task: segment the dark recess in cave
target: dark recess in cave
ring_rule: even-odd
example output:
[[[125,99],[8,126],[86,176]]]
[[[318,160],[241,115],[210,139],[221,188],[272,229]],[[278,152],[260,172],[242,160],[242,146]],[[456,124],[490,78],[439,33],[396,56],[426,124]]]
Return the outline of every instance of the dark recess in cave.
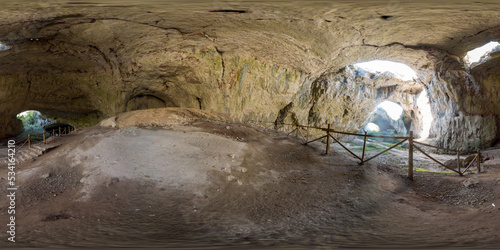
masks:
[[[199,107],[200,111],[202,108],[202,102],[201,98],[197,97],[196,97]]]
[[[277,127],[280,125],[285,124],[285,119],[291,114],[293,120],[295,124],[297,120],[295,113],[289,111],[293,108],[294,104],[295,103],[291,102],[279,111],[277,118],[274,123],[275,123],[275,127]]]
[[[126,110],[128,111],[139,110],[155,108],[161,108],[166,107],[172,105],[167,104],[163,99],[151,94],[139,94],[129,99],[126,106]]]
[[[243,13],[247,13],[247,11],[243,10],[232,10],[226,9],[223,9],[219,10],[212,10],[208,12],[217,13],[241,13],[239,14]]]
[[[349,113],[350,112],[346,109],[345,108],[343,115],[343,117],[346,117]]]

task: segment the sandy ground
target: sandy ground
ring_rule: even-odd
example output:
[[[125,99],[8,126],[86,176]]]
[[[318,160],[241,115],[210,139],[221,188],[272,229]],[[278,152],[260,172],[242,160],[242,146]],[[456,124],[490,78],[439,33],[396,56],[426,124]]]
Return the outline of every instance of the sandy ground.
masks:
[[[268,246],[294,248],[391,247],[397,248],[460,247],[497,247],[500,243],[500,165],[499,157],[484,164],[485,172],[461,177],[455,174],[415,172],[415,182],[410,182],[406,177],[406,170],[394,165],[375,162],[361,166],[345,152],[335,150],[325,157],[322,143],[304,146],[299,139],[278,132],[236,123],[217,121],[191,120],[153,127],[93,128],[79,130],[75,133],[52,141],[61,145],[33,161],[24,163],[18,167],[17,236],[15,245],[7,242],[5,230],[0,232],[0,246],[54,247],[63,246],[93,247],[100,246],[135,247],[257,247]],[[0,224],[6,225],[8,221],[6,196],[0,198]],[[3,167],[0,171],[0,185],[5,191],[7,170]],[[476,183],[467,187],[462,184],[468,180]],[[500,150],[492,150],[489,154],[500,155]]]

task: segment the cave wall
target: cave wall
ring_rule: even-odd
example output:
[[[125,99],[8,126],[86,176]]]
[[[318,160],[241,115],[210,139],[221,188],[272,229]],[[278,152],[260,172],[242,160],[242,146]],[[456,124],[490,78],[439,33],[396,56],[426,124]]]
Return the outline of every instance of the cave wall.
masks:
[[[422,127],[422,116],[416,106],[416,97],[424,88],[428,92],[435,121],[431,131],[432,143],[446,147],[471,148],[490,145],[498,133],[498,75],[495,70],[469,70],[460,59],[468,49],[496,36],[500,29],[492,23],[499,12],[491,6],[483,6],[478,15],[468,15],[460,28],[455,19],[469,4],[454,4],[453,8],[432,6],[434,15],[430,15],[422,8],[404,4],[393,18],[382,18],[380,13],[387,10],[376,2],[362,8],[356,3],[332,3],[328,2],[316,3],[314,10],[306,2],[267,2],[257,6],[242,2],[237,5],[243,12],[212,12],[213,5],[205,3],[187,3],[183,5],[167,2],[160,4],[152,3],[130,6],[102,6],[89,3],[79,4],[64,3],[60,8],[42,8],[36,4],[5,4],[0,12],[0,36],[11,49],[0,53],[0,137],[19,130],[19,124],[12,119],[17,113],[29,109],[38,110],[50,117],[57,117],[74,125],[89,126],[104,118],[126,111],[160,107],[180,107],[197,108],[229,114],[238,120],[286,121],[321,126],[331,122],[336,129],[354,132],[360,129],[377,104],[386,99],[399,103],[405,110],[405,126],[418,134]],[[382,59],[405,63],[417,71],[419,76],[415,82],[399,82],[388,76],[375,77],[361,74],[347,65],[375,59]],[[492,27],[477,33],[477,28],[486,23]]]
[[[442,147],[449,148],[473,151],[479,148],[483,148],[491,146],[495,141],[497,137],[497,115],[492,111],[494,109],[489,102],[494,98],[484,81],[477,81],[464,61],[457,57],[441,52],[438,56],[434,54],[434,72],[428,72],[421,78],[426,80],[434,120],[431,128],[430,135],[432,139],[432,143]]]
[[[0,72],[0,79],[5,101],[9,98],[9,105],[3,105],[13,115],[28,109],[34,109],[76,125],[93,125],[103,118],[127,111],[147,108],[170,107],[182,107],[197,108],[229,114],[236,120],[262,120],[266,122],[279,121],[321,126],[331,123],[334,128],[343,131],[355,132],[360,130],[377,105],[386,99],[400,104],[405,112],[405,121],[418,138],[422,129],[422,117],[416,104],[416,97],[423,89],[427,89],[435,118],[431,133],[434,143],[441,146],[454,148],[458,146],[469,148],[492,144],[491,136],[496,136],[496,120],[491,117],[482,117],[474,114],[474,110],[462,108],[474,105],[476,112],[483,110],[475,104],[481,99],[470,94],[480,90],[477,84],[459,61],[449,59],[442,61],[443,53],[436,53],[426,61],[432,65],[420,71],[420,81],[404,82],[385,75],[375,76],[348,66],[317,76],[250,56],[246,57],[238,53],[224,53],[211,43],[195,41],[192,46],[179,34],[169,34],[173,40],[163,41],[173,48],[167,51],[164,47],[145,53],[134,40],[120,46],[132,50],[133,57],[129,54],[116,54],[109,44],[117,41],[114,37],[108,42],[102,42],[90,48],[75,47],[85,51],[83,71],[79,68],[69,69],[60,65],[65,71],[57,72],[32,62],[31,68],[40,68],[33,73],[19,69],[13,71],[6,67]],[[74,46],[68,48],[66,44],[56,44],[65,49],[64,59],[79,54]],[[104,32],[98,28],[87,26],[87,30],[78,30],[78,33]],[[370,53],[386,55],[391,48]],[[16,124],[11,122],[5,125],[13,128]],[[45,49],[47,45],[41,44],[39,49]],[[54,57],[53,61],[63,60]]]
[[[496,57],[492,57],[490,60],[471,69],[471,74],[481,87],[481,91],[478,97],[481,101],[481,112],[476,110],[476,114],[482,116],[494,117],[496,124],[496,132],[495,143],[500,139],[500,111],[499,106],[500,108],[500,58],[497,52]]]

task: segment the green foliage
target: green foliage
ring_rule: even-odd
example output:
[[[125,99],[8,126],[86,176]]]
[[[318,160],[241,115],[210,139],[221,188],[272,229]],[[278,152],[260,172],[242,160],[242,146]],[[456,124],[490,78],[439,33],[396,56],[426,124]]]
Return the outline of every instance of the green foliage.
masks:
[[[433,171],[423,168],[417,168],[419,167],[413,169],[417,172],[425,172],[438,173],[449,174],[453,174],[456,172],[450,171]]]
[[[378,150],[382,151],[388,148],[375,144],[369,143],[367,143],[366,147],[366,151],[373,151],[377,150],[378,152]]]
[[[388,130],[378,132],[370,131],[368,131],[368,135],[381,136],[393,137],[400,136],[398,135],[397,135],[395,130],[393,129],[386,129]],[[399,141],[398,139],[382,138],[372,138],[380,142],[386,142],[394,144],[398,143]]]
[[[17,118],[21,120],[23,124],[24,128],[24,131],[28,133],[38,133],[39,129],[39,122],[38,124],[39,117],[39,113],[35,111],[27,111],[17,115]]]
[[[385,147],[375,144],[371,143],[367,143],[365,151],[367,152],[372,151],[382,151],[387,149],[387,147]],[[361,147],[354,147],[353,150],[357,150],[362,151],[363,148]],[[383,153],[385,154],[390,154],[389,150],[388,152]]]
[[[38,134],[43,132],[43,127],[48,124],[52,122],[53,121],[42,116],[40,112],[32,110],[31,110],[24,112],[17,115],[17,119],[21,120],[23,124],[24,129],[21,135],[22,139],[23,138],[27,137],[28,134]]]
[[[396,143],[386,142],[382,142],[382,144],[388,147],[392,147],[393,146],[400,141],[398,139]],[[403,146],[401,145],[400,145],[395,148],[395,149],[402,150],[406,150],[407,152],[408,148],[401,147]]]

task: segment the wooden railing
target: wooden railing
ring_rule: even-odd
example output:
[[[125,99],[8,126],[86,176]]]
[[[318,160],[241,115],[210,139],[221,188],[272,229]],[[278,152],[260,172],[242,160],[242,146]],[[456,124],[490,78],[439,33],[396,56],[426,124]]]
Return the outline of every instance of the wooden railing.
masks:
[[[463,151],[456,149],[450,149],[434,146],[416,141],[413,135],[413,131],[409,131],[409,136],[388,136],[368,135],[366,132],[363,134],[352,133],[339,131],[332,129],[331,124],[328,124],[326,128],[310,126],[306,126],[298,124],[272,123],[259,121],[259,122],[250,121],[263,127],[276,129],[281,126],[289,135],[295,132],[295,137],[301,137],[305,140],[305,145],[319,140],[326,139],[326,150],[325,154],[329,154],[331,141],[332,139],[354,157],[360,160],[359,164],[361,165],[393,149],[407,141],[408,141],[408,168],[409,166],[408,178],[413,181],[413,170],[414,172],[413,159],[414,149],[418,150],[427,157],[442,166],[462,176],[476,161],[477,167],[477,171],[481,172],[481,152],[478,148],[477,152]],[[382,138],[387,139],[400,140],[399,142],[377,154],[365,160],[366,153],[367,141],[368,138]],[[429,147],[441,150],[449,151],[457,153],[457,169],[451,167],[437,160],[424,151],[421,146]],[[347,147],[331,133],[351,136],[364,137],[363,143],[362,154],[359,156]],[[475,154],[473,160],[469,162],[465,168],[462,168],[460,158],[460,154]],[[318,138],[309,140],[309,129],[314,129],[323,131],[326,134]],[[287,130],[287,126],[292,129],[289,133]],[[303,134],[301,130],[305,130],[306,135]]]
[[[28,134],[27,138],[16,142],[16,145],[22,145],[17,148],[17,152],[27,144],[31,148],[32,143],[36,142],[40,142],[46,144],[46,139],[53,136],[59,136],[66,135],[72,132],[76,131],[76,128],[69,126],[63,128],[59,127],[58,130],[53,129],[52,131],[47,131],[43,130],[43,132],[38,134]],[[42,139],[37,139],[36,140],[37,136],[42,136]]]

